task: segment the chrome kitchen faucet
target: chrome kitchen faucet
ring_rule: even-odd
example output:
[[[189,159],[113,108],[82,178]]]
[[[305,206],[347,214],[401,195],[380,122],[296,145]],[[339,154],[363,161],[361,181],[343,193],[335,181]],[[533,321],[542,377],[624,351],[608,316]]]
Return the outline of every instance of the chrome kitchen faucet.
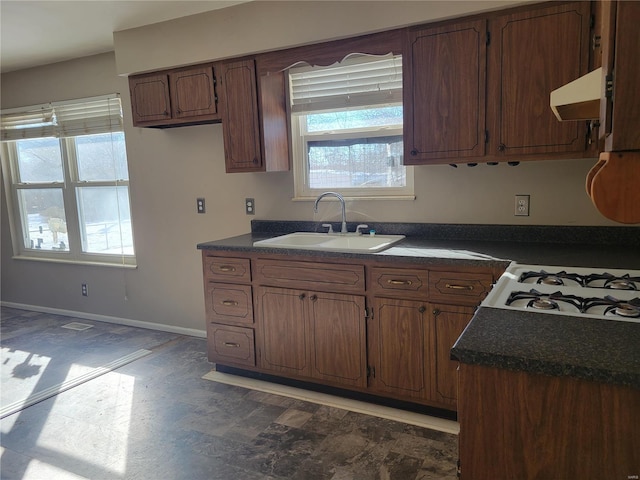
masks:
[[[341,233],[344,234],[348,233],[347,229],[345,201],[343,196],[341,194],[334,192],[325,192],[320,194],[315,201],[314,208],[314,212],[317,213],[318,211],[318,204],[321,199],[327,196],[334,196],[340,201],[341,205],[342,224],[341,225]]]

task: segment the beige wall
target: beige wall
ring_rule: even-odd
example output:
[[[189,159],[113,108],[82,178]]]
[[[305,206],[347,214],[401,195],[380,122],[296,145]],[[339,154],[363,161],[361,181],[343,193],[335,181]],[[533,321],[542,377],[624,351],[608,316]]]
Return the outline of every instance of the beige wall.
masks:
[[[292,202],[292,173],[225,174],[221,124],[161,130],[132,128],[126,77],[116,76],[116,55],[109,53],[48,66],[4,74],[1,79],[2,108],[6,108],[115,92],[121,92],[125,115],[125,130],[129,162],[133,221],[138,268],[134,270],[103,267],[54,264],[13,259],[4,195],[1,209],[2,301],[102,315],[196,330],[204,330],[204,312],[200,258],[197,243],[249,232],[251,218],[272,219],[313,220],[314,216],[310,202]],[[475,167],[424,166],[415,168],[416,201],[353,201],[348,204],[348,220],[460,223],[577,225],[616,225],[598,214],[584,192],[584,178],[595,160],[528,162],[517,167],[479,165]],[[531,194],[531,217],[513,217],[514,194]],[[338,220],[337,206],[328,203],[314,219]],[[256,198],[256,217],[245,216],[244,197]],[[206,197],[207,213],[201,216],[195,213],[195,197]],[[80,283],[89,283],[90,297],[81,297]],[[316,22],[306,22],[308,28],[322,29]]]

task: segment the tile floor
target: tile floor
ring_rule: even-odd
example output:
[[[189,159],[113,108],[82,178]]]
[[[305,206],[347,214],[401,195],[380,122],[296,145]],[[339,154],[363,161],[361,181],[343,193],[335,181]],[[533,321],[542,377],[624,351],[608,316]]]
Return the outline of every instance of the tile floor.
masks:
[[[457,439],[455,435],[201,379],[213,366],[206,360],[204,339],[162,332],[2,307],[1,333],[3,380],[24,376],[26,390],[57,384],[78,364],[96,367],[139,349],[150,349],[151,354],[0,420],[1,445],[0,478],[16,480],[99,479],[207,480],[300,479],[362,480],[373,479],[414,480],[456,479]],[[93,328],[81,332],[59,328],[72,321],[91,324]],[[15,359],[22,354],[20,368],[16,370]]]

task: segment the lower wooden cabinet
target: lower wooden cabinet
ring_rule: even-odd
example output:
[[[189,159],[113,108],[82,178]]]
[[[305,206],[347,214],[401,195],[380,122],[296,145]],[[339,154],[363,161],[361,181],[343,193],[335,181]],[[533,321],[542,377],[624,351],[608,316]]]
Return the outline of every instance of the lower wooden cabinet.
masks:
[[[431,346],[433,354],[432,371],[432,399],[441,404],[447,404],[454,408],[457,406],[458,390],[457,376],[458,362],[450,359],[450,351],[456,341],[466,327],[473,315],[474,309],[469,307],[446,305],[430,305],[430,323],[432,327],[432,341]]]
[[[322,380],[332,384],[365,387],[366,383],[365,315],[364,296],[337,294],[271,287],[258,287],[258,300],[261,346],[260,367],[275,373],[292,374],[296,376]]]
[[[318,261],[300,256],[286,256],[213,252],[204,250],[203,267],[209,355],[209,361],[268,374],[453,410],[457,407],[457,362],[450,360],[450,349],[470,320],[476,307],[491,288],[493,274],[490,269],[468,269],[456,268],[440,271],[409,264],[399,267],[365,261],[350,263],[331,258]]]
[[[373,318],[370,322],[370,348],[371,388],[378,392],[384,392],[416,400],[430,398],[430,371],[429,367],[430,347],[430,332],[426,302],[385,298],[373,298]]]

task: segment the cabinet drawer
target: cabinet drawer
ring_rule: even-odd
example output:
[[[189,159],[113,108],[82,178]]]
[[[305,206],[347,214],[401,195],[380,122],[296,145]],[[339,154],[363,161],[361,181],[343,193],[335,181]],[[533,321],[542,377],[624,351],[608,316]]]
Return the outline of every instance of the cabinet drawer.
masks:
[[[213,280],[225,282],[238,282],[245,283],[251,281],[250,260],[241,258],[218,257],[209,255],[205,252],[203,255],[204,273],[205,280]]]
[[[205,297],[205,301],[207,320],[211,322],[226,323],[253,324],[253,310],[252,289],[250,285],[237,285],[209,282],[206,284]]]
[[[427,270],[374,267],[371,270],[371,289],[375,294],[387,296],[407,298],[427,298],[429,273]]]
[[[430,301],[474,306],[478,305],[491,289],[492,281],[492,275],[488,273],[460,272],[438,272],[430,271],[429,297]]]
[[[346,293],[365,291],[364,265],[348,265],[293,261],[286,261],[259,259],[256,262],[256,280],[262,285],[280,286],[301,289],[309,289],[331,291],[337,290]]]
[[[254,333],[254,329],[222,325],[212,324],[208,326],[207,338],[208,344],[208,356],[210,361],[225,364],[233,364],[249,366],[255,366],[255,356]]]

